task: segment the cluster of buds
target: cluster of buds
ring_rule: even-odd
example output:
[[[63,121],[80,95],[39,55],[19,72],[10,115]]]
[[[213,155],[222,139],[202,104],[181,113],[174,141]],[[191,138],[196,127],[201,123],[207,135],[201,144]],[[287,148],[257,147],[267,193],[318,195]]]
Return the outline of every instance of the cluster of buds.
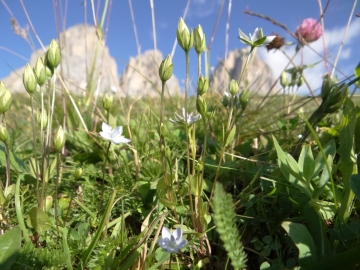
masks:
[[[178,28],[176,33],[177,35],[177,40],[182,49],[186,52],[190,51],[191,47],[195,47],[194,48],[198,55],[205,51],[206,49],[206,38],[202,28],[199,24],[191,33],[182,18],[180,18],[178,22]]]
[[[26,90],[31,95],[36,89],[37,85],[42,86],[46,81],[46,80],[52,76],[55,68],[59,65],[60,61],[60,49],[58,43],[53,39],[50,44],[49,48],[43,57],[39,57],[33,69],[27,62],[23,75],[23,83]]]
[[[321,90],[322,106],[324,106],[324,112],[327,113],[331,113],[337,111],[342,105],[348,93],[348,86],[345,82],[339,85],[337,84],[336,79],[332,79],[330,75],[326,74],[324,77],[322,86]]]
[[[205,100],[203,96],[206,92],[207,93],[209,86],[209,80],[206,78],[201,76],[198,78],[197,87],[197,97],[196,106],[197,110],[200,114],[202,117],[206,118],[207,112],[207,105]]]
[[[233,78],[229,83],[228,87],[228,91],[224,93],[224,95],[222,101],[223,106],[226,107],[230,105],[232,103],[237,106],[239,106],[240,105],[243,110],[246,108],[249,100],[250,90],[248,89],[243,90],[239,95],[239,86],[237,82]]]

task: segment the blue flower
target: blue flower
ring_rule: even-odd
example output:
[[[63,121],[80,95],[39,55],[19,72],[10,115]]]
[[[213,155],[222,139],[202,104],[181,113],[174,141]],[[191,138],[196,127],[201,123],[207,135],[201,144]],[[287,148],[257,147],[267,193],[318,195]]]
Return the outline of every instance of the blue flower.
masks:
[[[187,245],[187,241],[186,239],[182,239],[182,230],[180,227],[176,229],[172,234],[169,229],[163,226],[162,231],[162,236],[158,241],[159,246],[163,248],[166,251],[170,253],[176,253],[181,249]]]

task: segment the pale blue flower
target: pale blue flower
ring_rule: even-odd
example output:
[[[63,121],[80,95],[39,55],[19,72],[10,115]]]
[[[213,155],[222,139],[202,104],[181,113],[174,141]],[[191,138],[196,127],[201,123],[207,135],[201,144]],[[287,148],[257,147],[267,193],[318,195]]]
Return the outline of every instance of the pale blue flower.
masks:
[[[166,251],[170,253],[176,253],[181,249],[187,245],[187,241],[186,239],[182,239],[182,230],[180,227],[176,229],[172,234],[169,229],[163,226],[162,231],[162,236],[158,241],[159,246],[163,248]]]
[[[118,126],[113,129],[113,128],[104,122],[102,124],[102,131],[99,132],[100,136],[106,140],[107,140],[115,144],[125,143],[125,144],[130,142],[131,140],[128,139],[122,136],[123,131],[123,127],[122,126]]]
[[[248,38],[247,34],[246,36],[239,28],[239,40],[245,44],[249,45],[252,47],[258,47],[267,45],[277,36],[267,36],[267,37],[263,35],[263,32],[261,28],[256,28],[253,34],[250,33]]]

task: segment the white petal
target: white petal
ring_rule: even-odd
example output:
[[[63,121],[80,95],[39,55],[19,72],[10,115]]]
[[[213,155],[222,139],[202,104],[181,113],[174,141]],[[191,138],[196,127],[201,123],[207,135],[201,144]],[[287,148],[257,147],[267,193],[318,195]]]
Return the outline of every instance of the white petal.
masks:
[[[176,241],[177,241],[182,238],[182,230],[180,226],[179,228],[178,228],[174,231],[172,235],[173,235]]]
[[[163,238],[159,238],[158,241],[159,246],[163,248],[163,249],[167,249],[167,240],[166,242]]]
[[[266,39],[262,45],[266,45],[272,42],[273,40],[276,36],[267,36]]]
[[[186,119],[185,110],[184,106],[182,109],[183,120],[184,119]]]
[[[118,144],[123,143],[125,144],[131,142],[131,140],[126,138],[122,136],[116,136],[118,137],[114,137],[111,139],[114,144]]]
[[[111,140],[111,135],[109,133],[101,131],[100,133],[99,131],[100,136],[105,139],[107,140]]]
[[[111,133],[112,129],[113,131],[112,127],[107,124],[108,123],[103,122],[102,125],[102,131],[106,132],[107,133]]]
[[[162,238],[171,239],[171,235],[172,235],[169,229],[165,227],[163,227],[162,230]]]
[[[187,244],[187,240],[186,239],[182,239],[178,242],[177,243],[177,249],[179,250],[186,246]]]

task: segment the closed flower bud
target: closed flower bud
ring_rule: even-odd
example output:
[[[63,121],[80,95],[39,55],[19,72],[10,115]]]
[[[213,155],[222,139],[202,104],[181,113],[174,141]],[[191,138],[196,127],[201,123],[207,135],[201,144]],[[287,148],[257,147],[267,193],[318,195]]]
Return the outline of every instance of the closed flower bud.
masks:
[[[326,74],[323,79],[322,87],[321,90],[321,94],[320,94],[323,101],[327,99],[332,89],[335,85],[335,81],[331,78],[330,74]]]
[[[63,147],[64,147],[65,143],[65,134],[63,129],[61,125],[56,132],[54,138],[54,146],[56,150],[60,152]]]
[[[30,66],[29,63],[27,63],[23,74],[23,83],[26,90],[29,94],[31,94],[36,90],[37,82],[36,76],[33,70]]]
[[[10,108],[12,100],[12,96],[11,93],[5,86],[1,81],[0,84],[0,113],[4,113]]]
[[[44,201],[44,210],[45,212],[49,212],[53,204],[53,197],[51,196],[47,196]]]
[[[75,170],[74,175],[75,179],[80,179],[82,175],[83,171],[83,168],[81,167],[77,167]]]
[[[297,82],[297,87],[301,87],[304,83],[304,79],[303,76],[299,76],[301,77],[298,77]]]
[[[207,117],[209,120],[214,118],[215,114],[215,110],[210,110],[212,111],[207,111]]]
[[[286,73],[284,70],[281,74],[280,81],[281,86],[284,88],[286,88],[289,84],[288,78]]]
[[[1,142],[6,143],[8,139],[8,133],[6,128],[1,124],[0,125],[0,141],[3,141]]]
[[[203,30],[201,26],[202,25],[198,25],[193,31],[193,45],[197,53],[198,54],[199,54],[205,51],[206,47],[205,33],[204,35]]]
[[[165,149],[165,156],[166,158],[170,158],[171,156],[171,151],[169,147],[167,146]]]
[[[47,52],[47,63],[50,67],[55,68],[59,65],[60,61],[60,49],[58,44],[56,40],[53,39],[50,44],[49,48]]]
[[[243,111],[246,108],[248,103],[249,99],[250,90],[249,89],[245,89],[247,90],[242,91],[240,95],[240,103]]]
[[[170,55],[167,55],[165,59],[161,62],[159,69],[159,76],[162,82],[165,82],[171,78],[173,71],[173,66],[172,61]]]
[[[45,70],[47,78],[50,79],[53,75],[54,71],[55,70],[46,63],[48,63],[47,56],[47,52],[42,56],[42,60],[45,67]]]
[[[37,82],[41,87],[44,84],[47,78],[46,71],[44,64],[41,58],[39,57],[37,60],[37,61],[34,68],[34,72],[37,78]]]
[[[204,118],[206,115],[207,109],[207,105],[205,100],[202,96],[198,96],[197,99],[196,108],[197,106],[197,110]]]
[[[105,94],[103,98],[103,108],[107,111],[109,111],[111,108],[113,101],[113,96],[108,94]]]
[[[201,172],[203,168],[203,165],[201,160],[199,160],[199,161],[195,163],[195,168],[196,172]]]
[[[39,111],[38,109],[37,114],[37,121],[40,125],[41,126],[42,124],[42,128],[45,129],[47,127],[48,119],[47,114],[45,110],[44,110]]]
[[[160,123],[159,131],[161,136],[165,137],[167,135],[168,131],[166,125],[165,125],[162,123]]]
[[[197,89],[197,93],[200,97],[201,96],[207,92],[209,87],[209,80],[201,76],[201,77],[198,78]]]
[[[187,52],[191,49],[193,41],[192,38],[193,40],[192,34],[190,33],[188,28],[182,18],[180,18],[178,23],[177,36],[177,40],[179,44],[185,52]]]
[[[238,93],[239,89],[239,86],[237,82],[233,79],[232,79],[229,84],[229,85],[228,89],[230,94],[233,96],[234,96]]]

